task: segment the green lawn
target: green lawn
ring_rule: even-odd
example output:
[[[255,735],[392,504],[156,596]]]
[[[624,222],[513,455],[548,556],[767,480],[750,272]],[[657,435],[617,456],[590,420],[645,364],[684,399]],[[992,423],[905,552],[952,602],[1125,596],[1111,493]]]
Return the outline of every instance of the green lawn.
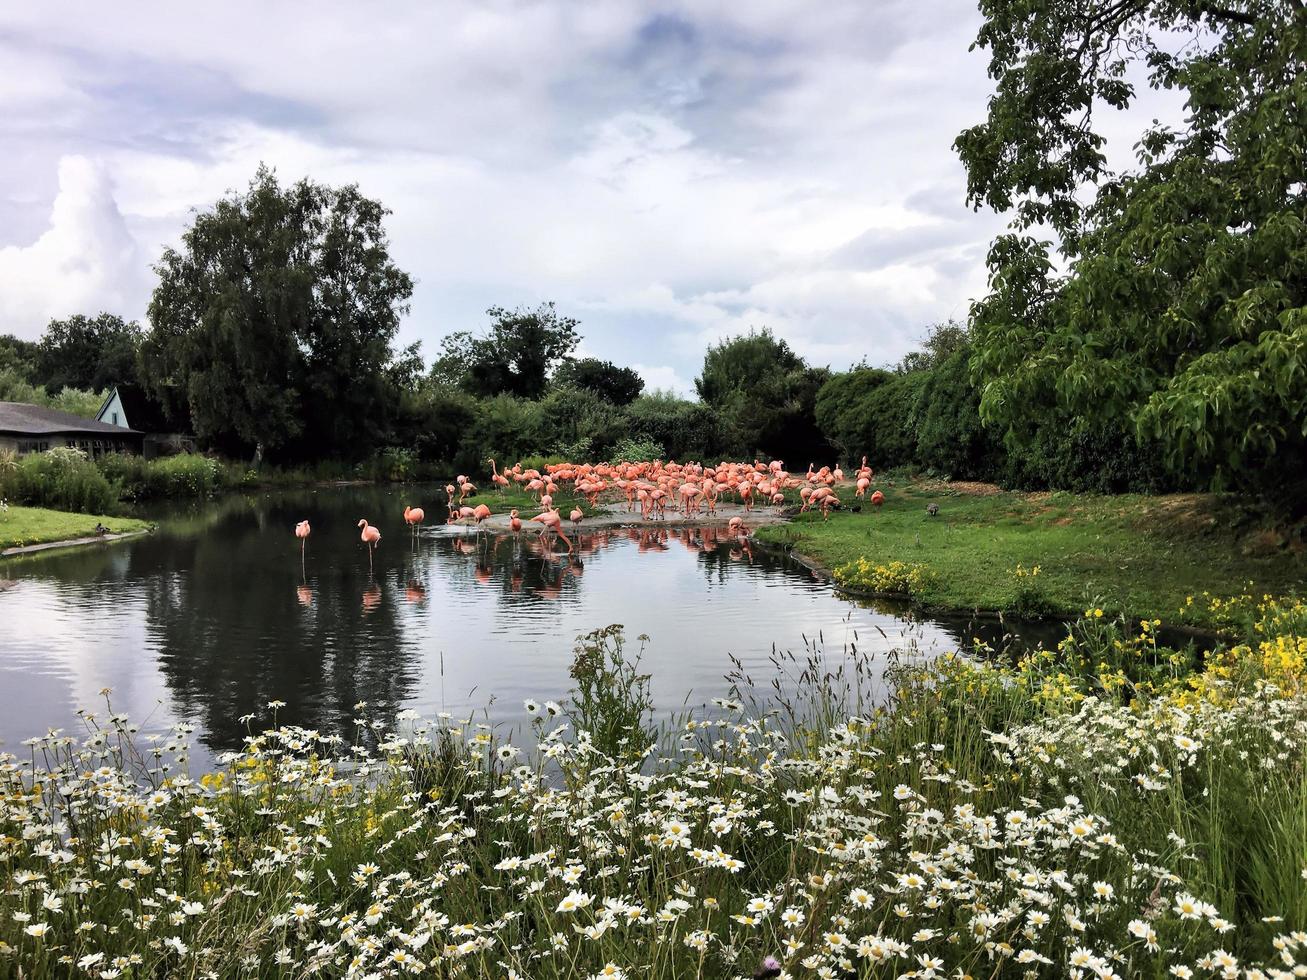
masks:
[[[1307,559],[1284,548],[1275,534],[1262,528],[1256,515],[1235,497],[1198,494],[1159,496],[994,493],[990,495],[963,494],[942,484],[882,486],[888,500],[879,514],[864,503],[862,513],[838,512],[825,525],[818,514],[802,514],[793,525],[759,528],[758,538],[787,545],[830,568],[862,556],[879,565],[894,560],[928,565],[934,579],[919,598],[927,606],[983,610],[1013,610],[1020,588],[1033,580],[1015,577],[1016,566],[1040,566],[1040,574],[1033,581],[1050,610],[1075,614],[1092,601],[1109,611],[1208,625],[1213,619],[1197,603],[1181,614],[1187,595],[1234,595],[1247,588],[1279,594],[1307,592]],[[940,504],[939,516],[929,518],[925,509],[931,501]],[[847,504],[853,502],[851,491],[840,491]]]
[[[7,511],[0,510],[0,549],[84,537],[94,536],[96,523],[102,523],[113,532],[118,533],[148,529],[149,523],[138,519],[65,512],[32,507],[10,506]]]

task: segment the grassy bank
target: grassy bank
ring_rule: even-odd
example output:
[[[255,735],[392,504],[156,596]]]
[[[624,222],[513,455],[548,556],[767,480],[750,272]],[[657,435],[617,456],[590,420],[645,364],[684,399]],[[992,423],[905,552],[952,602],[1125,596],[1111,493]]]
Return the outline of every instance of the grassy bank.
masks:
[[[924,604],[950,608],[1075,614],[1095,598],[1106,610],[1204,625],[1217,624],[1221,616],[1202,600],[1186,606],[1189,596],[1230,595],[1251,587],[1254,594],[1303,592],[1307,578],[1307,562],[1257,526],[1257,517],[1235,499],[1215,495],[1103,496],[1060,493],[960,492],[945,485],[913,484],[884,487],[886,501],[879,513],[865,503],[861,513],[837,512],[826,523],[816,514],[803,514],[791,526],[758,529],[759,539],[789,545],[831,569],[864,557],[875,566],[897,561],[923,567],[926,574],[914,597]],[[929,503],[939,503],[938,517],[926,514]]]
[[[115,534],[149,529],[149,522],[132,518],[66,512],[34,507],[10,506],[7,511],[0,511],[0,549],[94,536],[97,523],[102,524]]]
[[[570,702],[527,706],[535,721],[513,732],[405,713],[377,718],[357,704],[356,741],[277,724],[278,701],[264,706],[244,747],[203,779],[185,776],[189,727],[138,749],[133,724],[106,705],[75,738],[54,731],[0,761],[0,971],[38,978],[146,976],[624,978],[1051,976],[1279,976],[1307,960],[1307,769],[1307,606],[1258,607],[1244,644],[1194,660],[1104,616],[1081,618],[1058,648],[1002,667],[965,659],[777,663],[790,676],[778,711],[760,710],[745,687],[713,713],[658,732],[650,727],[645,687],[612,626],[580,641]],[[865,700],[880,675],[893,698]]]

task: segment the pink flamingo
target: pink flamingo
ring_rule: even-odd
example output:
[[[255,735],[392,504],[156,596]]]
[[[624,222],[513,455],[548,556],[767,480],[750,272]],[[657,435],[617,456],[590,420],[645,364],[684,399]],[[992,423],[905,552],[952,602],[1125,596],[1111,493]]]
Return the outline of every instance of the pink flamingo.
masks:
[[[573,547],[571,542],[561,530],[561,518],[557,511],[547,510],[529,520],[545,525],[540,532],[542,536],[550,530],[555,533],[567,543],[569,554],[573,553]]]
[[[879,510],[882,506],[885,500],[885,495],[879,490],[877,490],[872,493],[870,500],[871,504]]]
[[[301,540],[301,553],[302,579],[305,575],[305,545],[311,531],[309,521],[305,520],[300,522],[296,525],[295,532],[296,537]]]
[[[417,526],[421,525],[425,516],[424,511],[420,508],[412,508],[406,505],[403,516],[405,521],[410,527],[412,532],[416,534]]]
[[[492,468],[492,483],[499,487],[501,492],[510,484],[508,478],[500,474],[497,470],[495,460],[491,457],[488,461]]]
[[[522,526],[522,522],[518,514],[518,510],[515,508],[510,511],[510,529],[515,535],[520,533]]]
[[[375,527],[370,525],[366,519],[361,519],[357,525],[361,530],[360,540],[364,543],[368,550],[370,574],[373,572],[373,552],[381,537],[379,530]]]
[[[492,515],[492,510],[484,503],[476,506],[473,510],[473,518],[479,534],[482,522]]]
[[[578,507],[571,509],[569,518],[573,525],[574,529],[574,534],[579,532],[579,525],[584,516],[583,511]]]

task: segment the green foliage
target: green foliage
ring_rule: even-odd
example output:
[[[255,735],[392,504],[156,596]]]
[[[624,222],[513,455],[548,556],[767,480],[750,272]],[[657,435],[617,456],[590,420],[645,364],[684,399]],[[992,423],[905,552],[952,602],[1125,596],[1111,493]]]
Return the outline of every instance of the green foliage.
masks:
[[[230,478],[216,460],[195,454],[185,454],[149,460],[135,454],[110,454],[97,459],[96,464],[113,485],[120,499],[134,501],[167,498],[207,498],[227,483]]]
[[[819,390],[815,402],[815,419],[824,437],[838,450],[844,459],[856,463],[864,454],[874,460],[873,465],[880,466],[881,462],[875,458],[875,443],[879,421],[872,408],[871,397],[878,387],[894,379],[895,375],[882,369],[862,368],[832,376]]]
[[[824,456],[824,440],[815,420],[816,394],[831,375],[827,368],[811,368],[785,343],[765,328],[712,345],[706,353],[702,372],[695,382],[699,397],[726,420],[728,452],[745,455],[756,453],[793,462],[801,457]]]
[[[625,413],[630,438],[654,443],[664,448],[667,460],[705,460],[726,455],[728,437],[725,424],[720,414],[705,404],[686,400],[666,392],[656,392],[640,397],[628,406]]]
[[[136,321],[126,322],[119,316],[103,312],[96,316],[74,315],[62,320],[51,320],[38,345],[35,366],[38,378],[53,395],[65,388],[87,389],[97,391],[109,388],[118,383],[134,383],[138,380],[137,355],[143,331]]]
[[[0,468],[0,498],[23,504],[60,510],[103,514],[112,509],[117,501],[117,495],[112,485],[82,450],[58,446],[46,452],[29,454],[18,458],[16,464]]]
[[[916,461],[924,467],[946,475],[964,479],[991,479],[999,472],[1003,462],[1002,446],[997,438],[983,424],[979,414],[979,392],[971,382],[969,346],[962,346],[939,362],[924,379],[918,397],[918,420]]]
[[[84,418],[94,418],[109,392],[98,392],[65,387],[53,396],[44,386],[33,384],[13,368],[0,368],[0,401],[10,401],[28,403],[71,413]]]
[[[261,166],[246,192],[229,196],[198,215],[183,237],[182,250],[166,249],[156,269],[160,277],[149,310],[153,329],[142,348],[145,385],[178,416],[189,416],[197,436],[230,447],[279,448],[306,456],[328,453],[358,455],[384,432],[390,406],[399,400],[391,387],[392,341],[412,290],[412,280],[391,262],[382,221],[388,212],[352,185],[335,189],[304,180],[284,189],[270,170]]]
[[[627,660],[623,627],[618,623],[577,637],[570,674],[576,685],[567,704],[567,712],[575,727],[590,734],[594,746],[604,753],[615,758],[639,758],[654,743],[656,732],[652,725],[653,702],[649,674],[639,672],[640,654]],[[648,638],[642,635],[639,639],[642,645]]]
[[[439,383],[457,385],[478,396],[489,397],[504,394],[533,399],[544,395],[551,370],[561,367],[580,343],[577,320],[559,314],[552,303],[544,303],[534,310],[493,307],[486,312],[493,322],[488,333],[480,337],[463,330],[442,340],[441,353],[432,370],[432,379]]]
[[[1307,119],[1300,109],[1307,99],[1302,53],[1307,44],[1307,7],[1275,0],[1236,0],[1219,6],[1182,0],[1143,0],[1137,2],[1038,0],[1016,4],[985,0],[978,44],[990,50],[997,90],[984,123],[961,134],[956,145],[967,168],[971,203],[1016,211],[1013,232],[997,239],[990,252],[991,292],[973,311],[982,415],[1006,432],[1010,444],[1029,446],[1040,426],[1072,421],[1071,430],[1128,431],[1155,444],[1174,474],[1188,483],[1236,481],[1291,496],[1307,477],[1307,282],[1301,273],[1307,249]],[[1127,107],[1134,99],[1130,73],[1146,73],[1150,86],[1180,91],[1186,97],[1187,125],[1180,132],[1154,124],[1138,140],[1138,168],[1117,176],[1105,172],[1093,106]],[[1039,221],[1053,227],[1072,271],[1055,273],[1050,244],[1025,233]],[[1086,182],[1098,191],[1085,206],[1076,197]]]
[[[613,462],[637,462],[664,459],[665,452],[661,444],[652,440],[626,437],[618,441],[609,454],[608,461]]]
[[[552,382],[555,386],[580,388],[591,391],[614,405],[623,406],[635,400],[643,391],[644,383],[639,374],[630,368],[618,366],[610,362],[591,358],[563,361],[553,374]]]

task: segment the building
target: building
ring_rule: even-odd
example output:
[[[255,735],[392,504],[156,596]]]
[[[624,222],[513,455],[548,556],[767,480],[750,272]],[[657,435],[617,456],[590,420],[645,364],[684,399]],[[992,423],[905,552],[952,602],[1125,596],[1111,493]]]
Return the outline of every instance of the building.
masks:
[[[144,433],[133,429],[81,417],[69,413],[34,405],[15,402],[0,402],[0,450],[10,450],[20,455],[35,452],[41,452],[57,447],[71,447],[83,450],[91,457],[117,452],[142,453]]]
[[[97,421],[143,433],[143,454],[148,458],[195,451],[195,442],[193,436],[173,431],[159,404],[148,397],[137,385],[120,384],[113,387],[97,415]]]

